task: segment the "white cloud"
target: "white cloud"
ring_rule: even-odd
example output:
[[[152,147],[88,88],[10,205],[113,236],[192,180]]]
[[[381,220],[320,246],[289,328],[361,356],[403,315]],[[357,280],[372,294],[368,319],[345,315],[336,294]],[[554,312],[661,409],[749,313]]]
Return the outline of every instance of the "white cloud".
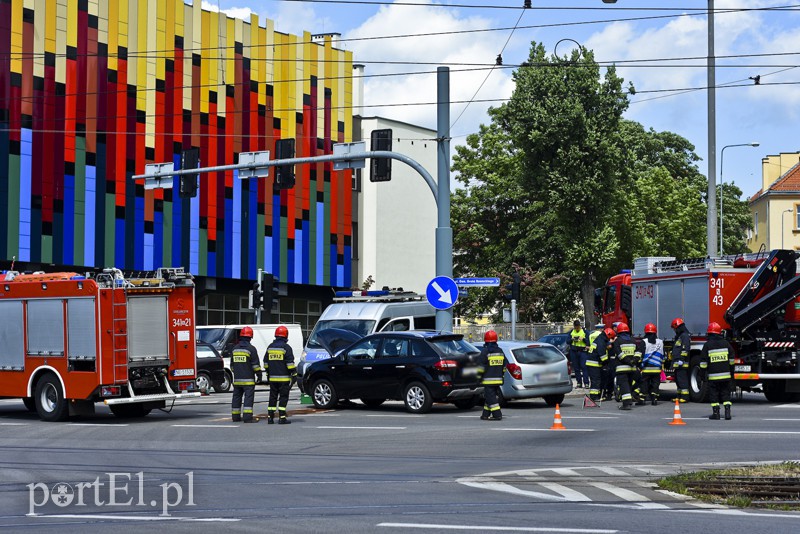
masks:
[[[365,82],[364,103],[368,105],[381,104],[435,103],[437,94],[436,69],[438,65],[451,65],[450,100],[455,101],[506,98],[511,95],[510,69],[494,69],[486,80],[489,69],[478,69],[457,63],[493,65],[508,36],[492,32],[480,32],[346,42],[345,46],[354,52],[354,62],[366,64],[365,74],[404,73],[426,71],[430,74],[366,78]],[[346,34],[345,38],[451,32],[492,27],[496,22],[480,16],[463,17],[455,10],[440,7],[416,6],[381,6],[378,12],[357,28]],[[364,109],[364,115],[379,115],[436,129],[436,105],[417,106],[369,107]],[[486,121],[486,110],[491,103],[472,103],[451,132],[456,134],[476,131],[479,122]],[[465,104],[453,104],[451,108],[451,124],[465,108]],[[430,63],[426,65],[405,64],[395,65],[370,62],[400,62],[404,61]],[[474,94],[486,79],[479,93]]]
[[[233,8],[224,9],[221,11],[231,17],[249,21],[250,15],[254,13],[254,11],[248,7],[231,7]],[[206,0],[203,0],[201,5],[202,9],[215,12],[220,12],[219,5]]]

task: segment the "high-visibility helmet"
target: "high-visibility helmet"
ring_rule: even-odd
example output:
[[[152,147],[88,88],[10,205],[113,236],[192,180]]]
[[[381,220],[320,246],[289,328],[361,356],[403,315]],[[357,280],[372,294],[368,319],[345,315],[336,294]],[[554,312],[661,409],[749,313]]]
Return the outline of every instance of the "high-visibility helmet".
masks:
[[[708,326],[707,333],[712,334],[717,334],[721,335],[722,331],[721,325],[715,322],[711,322]]]
[[[657,328],[655,324],[651,323],[647,323],[644,328],[644,332],[647,334],[651,333],[655,334],[657,332]]]
[[[677,329],[679,326],[684,324],[684,322],[682,318],[678,317],[679,318],[676,318],[672,321],[671,326],[673,329]]]
[[[614,339],[616,336],[616,332],[611,328],[605,328],[604,332],[606,336],[609,340]]]
[[[247,326],[246,326],[241,329],[240,335],[240,339],[242,337],[253,338],[253,331],[251,327]]]
[[[288,338],[288,328],[282,325],[276,328],[275,333],[275,337],[286,338]]]
[[[498,338],[497,334],[494,330],[490,330],[484,333],[484,342],[497,342]]]
[[[627,324],[623,322],[620,322],[617,326],[617,333],[628,333],[631,331],[630,330]]]

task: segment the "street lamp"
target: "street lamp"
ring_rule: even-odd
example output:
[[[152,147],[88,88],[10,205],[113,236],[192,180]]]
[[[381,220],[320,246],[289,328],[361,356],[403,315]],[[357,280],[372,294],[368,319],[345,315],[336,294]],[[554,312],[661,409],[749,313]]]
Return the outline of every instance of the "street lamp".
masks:
[[[720,180],[719,207],[720,205],[719,214],[719,257],[723,256],[723,194],[722,188],[723,184],[724,154],[724,149],[732,147],[742,147],[746,146],[757,147],[761,144],[758,142],[753,142],[749,143],[727,145],[722,148],[720,162]]]
[[[787,213],[793,213],[795,209],[787,209],[782,212],[782,222],[781,226],[782,230],[781,241],[781,249],[784,249],[784,236],[785,232],[784,227],[784,219],[785,221],[784,215]]]

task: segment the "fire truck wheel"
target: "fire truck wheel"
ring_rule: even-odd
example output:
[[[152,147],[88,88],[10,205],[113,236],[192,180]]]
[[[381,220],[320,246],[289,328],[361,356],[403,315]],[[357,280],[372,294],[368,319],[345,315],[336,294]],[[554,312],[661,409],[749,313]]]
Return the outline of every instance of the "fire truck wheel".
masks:
[[[23,401],[24,406],[26,407],[28,411],[32,412],[36,412],[36,404],[34,398],[30,397],[26,397],[22,399]]]
[[[49,374],[37,382],[34,398],[38,415],[42,420],[50,422],[64,421],[68,418],[69,412],[68,404],[64,396],[60,382],[56,376]]]

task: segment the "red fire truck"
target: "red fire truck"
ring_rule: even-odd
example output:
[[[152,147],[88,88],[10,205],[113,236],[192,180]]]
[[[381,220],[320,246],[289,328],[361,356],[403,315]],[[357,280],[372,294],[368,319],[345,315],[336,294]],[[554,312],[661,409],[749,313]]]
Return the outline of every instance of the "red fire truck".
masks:
[[[105,402],[115,415],[122,417],[140,417],[177,399],[199,396],[194,381],[196,375],[194,321],[195,306],[193,277],[181,268],[163,268],[150,278],[126,278],[118,269],[107,269],[102,272],[85,276],[74,273],[43,273],[23,274],[13,271],[0,272],[0,397],[22,399],[26,407],[45,421],[62,421],[73,415],[88,415],[94,413],[95,402]]]
[[[595,312],[607,325],[622,321],[628,323],[634,335],[642,336],[645,323],[657,324],[659,336],[664,338],[667,354],[671,349],[673,333],[671,323],[674,318],[681,317],[692,334],[690,388],[692,401],[703,402],[707,389],[699,371],[700,350],[706,339],[706,330],[709,322],[719,322],[736,353],[734,379],[737,386],[746,391],[761,390],[770,402],[792,402],[800,400],[800,362],[797,355],[800,342],[800,278],[797,274],[797,253],[790,250],[775,250],[770,253],[751,254],[735,257],[677,260],[673,258],[640,258],[633,269],[611,277],[605,286],[595,292]]]

